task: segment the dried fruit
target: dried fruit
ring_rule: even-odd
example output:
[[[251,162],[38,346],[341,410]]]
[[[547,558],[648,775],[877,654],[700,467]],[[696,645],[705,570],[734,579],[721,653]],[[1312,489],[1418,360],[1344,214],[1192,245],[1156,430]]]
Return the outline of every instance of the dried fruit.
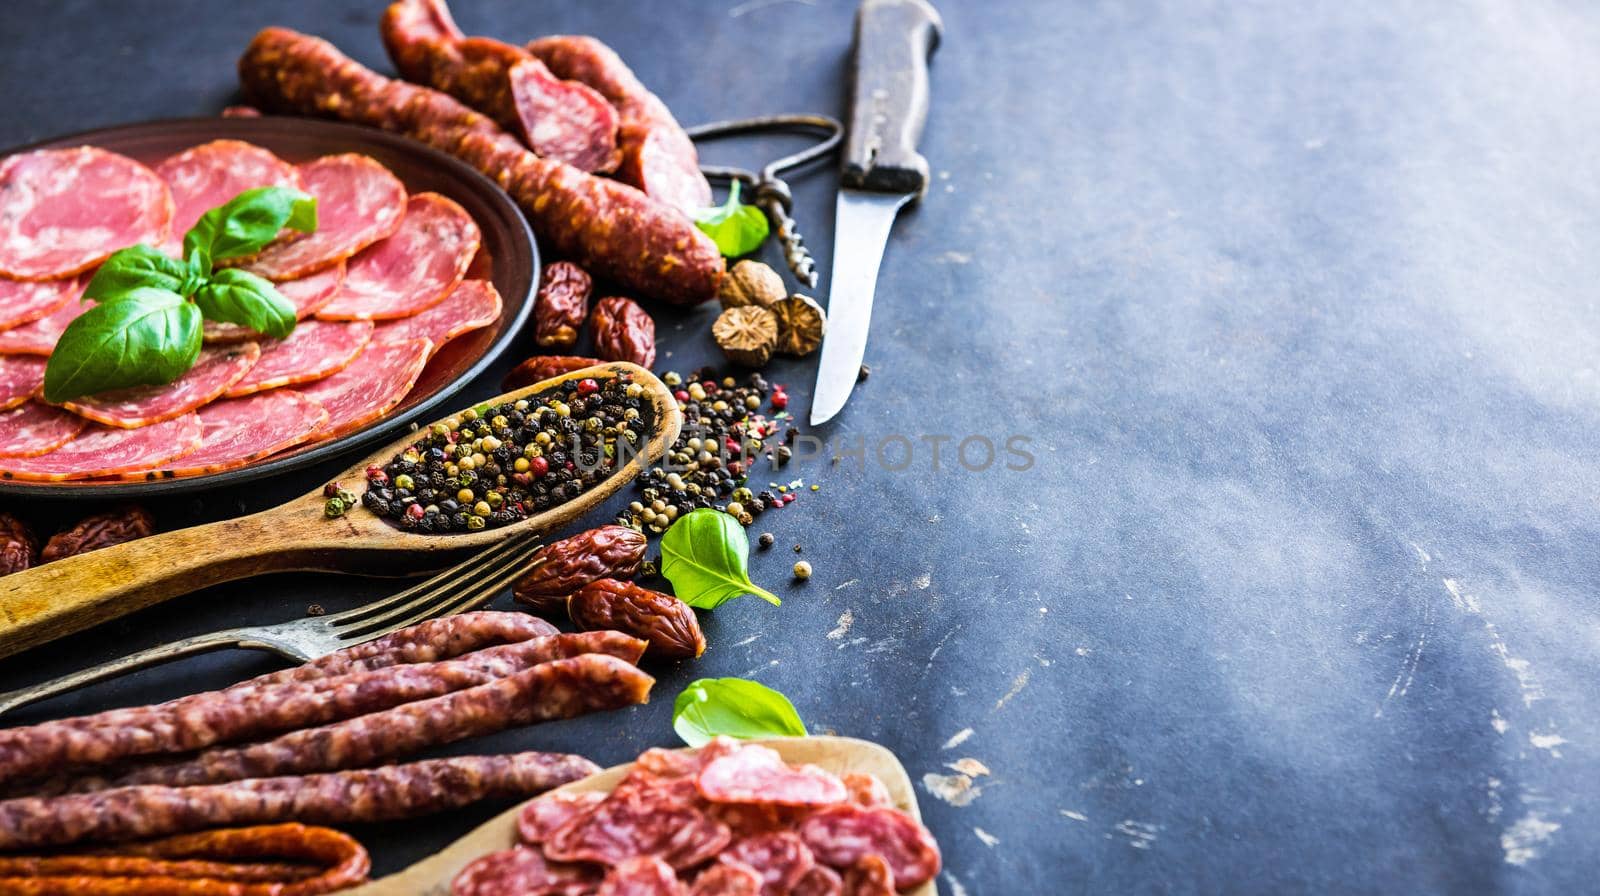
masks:
[[[592,289],[592,280],[585,271],[572,262],[558,261],[547,266],[543,272],[534,310],[536,340],[538,345],[548,348],[570,349],[577,341],[579,330],[588,311],[588,302]]]
[[[825,312],[813,299],[799,294],[795,294],[774,304],[771,309],[777,319],[779,332],[777,350],[785,354],[799,357],[807,355],[816,350],[821,344],[826,328]]]
[[[546,545],[533,555],[531,571],[513,586],[514,597],[540,614],[558,614],[565,609],[567,597],[584,586],[599,579],[633,576],[637,572],[646,552],[647,539],[641,532],[622,526],[607,525]]]
[[[150,536],[154,531],[153,519],[147,511],[135,505],[127,505],[103,513],[90,516],[70,528],[53,536],[40,554],[41,562],[50,562]]]
[[[645,368],[652,367],[656,355],[654,322],[645,310],[630,299],[614,296],[601,299],[595,306],[589,318],[596,352],[604,360],[630,362]]]
[[[657,657],[694,658],[704,653],[706,642],[693,610],[679,598],[626,582],[606,577],[586,585],[571,596],[567,604],[568,614],[580,630],[612,629],[646,640]]]
[[[783,279],[774,269],[759,261],[745,260],[737,263],[726,273],[719,286],[718,298],[724,309],[751,305],[767,308],[786,297],[786,289]]]
[[[603,363],[599,358],[553,355],[531,357],[518,365],[505,375],[502,382],[502,390],[509,391],[520,389],[562,374]]]
[[[36,539],[30,529],[19,519],[9,514],[0,513],[0,575],[6,575],[24,570],[34,565],[37,561],[38,548]]]
[[[753,305],[726,308],[713,323],[712,334],[718,346],[729,360],[750,367],[763,367],[769,360],[778,340],[778,322],[773,313],[765,308]]]

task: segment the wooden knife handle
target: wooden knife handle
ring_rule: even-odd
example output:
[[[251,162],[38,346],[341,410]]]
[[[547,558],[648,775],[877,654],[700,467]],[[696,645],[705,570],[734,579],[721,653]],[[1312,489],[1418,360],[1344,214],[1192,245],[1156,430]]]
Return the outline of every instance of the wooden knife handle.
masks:
[[[857,13],[854,33],[852,106],[848,126],[842,175],[844,186],[882,192],[922,194],[929,183],[929,164],[916,148],[924,127],[929,103],[928,58],[939,43],[943,24],[936,10],[924,0],[864,0]]]

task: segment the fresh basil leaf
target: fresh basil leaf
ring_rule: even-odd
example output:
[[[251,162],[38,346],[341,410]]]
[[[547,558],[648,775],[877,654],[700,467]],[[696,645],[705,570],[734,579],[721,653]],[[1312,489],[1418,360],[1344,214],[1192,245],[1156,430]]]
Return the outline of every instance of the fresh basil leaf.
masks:
[[[759,248],[769,235],[769,223],[765,214],[760,208],[740,203],[741,182],[733,179],[727,200],[722,206],[704,209],[694,215],[697,228],[710,236],[723,256],[732,258],[749,254]]]
[[[185,290],[192,280],[189,266],[146,244],[140,244],[114,252],[100,267],[85,290],[83,298],[106,302],[118,300],[138,288],[148,287],[166,290],[184,296],[192,293],[193,289]]]
[[[193,366],[201,350],[203,318],[200,310],[173,291],[151,287],[138,287],[114,301],[98,303],[70,323],[58,341],[46,367],[44,386],[45,400],[57,403],[109,390],[141,385],[160,385],[174,381]]]
[[[193,260],[195,251],[199,249],[210,264],[253,254],[271,242],[285,226],[301,232],[313,232],[317,225],[316,200],[302,191],[284,187],[270,186],[247,190],[220,206],[207,211],[184,236],[184,256]]]
[[[709,508],[700,508],[682,517],[668,529],[661,541],[661,573],[672,583],[676,596],[691,606],[703,609],[713,609],[729,600],[753,593],[775,605],[781,605],[781,599],[751,583],[747,573],[748,540],[742,527],[729,514]]]
[[[239,269],[219,269],[194,295],[195,302],[206,319],[240,324],[274,338],[285,338],[293,331],[297,318],[296,308],[278,292],[269,280]]]
[[[718,735],[744,739],[784,736],[805,736],[808,732],[792,703],[781,693],[757,682],[738,678],[720,678],[695,680],[674,700],[673,728],[686,744],[697,749]]]

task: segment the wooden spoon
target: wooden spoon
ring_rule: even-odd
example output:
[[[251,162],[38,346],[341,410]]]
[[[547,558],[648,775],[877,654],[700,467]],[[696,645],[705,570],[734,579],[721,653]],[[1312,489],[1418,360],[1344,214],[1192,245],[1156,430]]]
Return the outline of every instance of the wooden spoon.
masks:
[[[655,430],[641,453],[580,496],[517,523],[459,534],[423,534],[406,532],[361,507],[337,519],[325,518],[322,487],[296,500],[256,514],[170,532],[60,560],[0,578],[0,658],[178,596],[218,583],[279,571],[323,571],[391,575],[440,569],[465,552],[482,548],[515,533],[549,531],[568,524],[616,493],[650,463],[664,456],[679,435],[682,419],[675,398],[661,381],[641,367],[619,362],[578,370],[487,400],[496,403],[532,396],[572,378],[606,379],[629,373],[644,389],[654,409]],[[411,431],[332,478],[362,488],[369,464],[384,464],[420,436]]]
[[[482,855],[514,846],[518,842],[517,820],[522,808],[518,806],[487,822],[438,853],[398,873],[347,892],[347,896],[451,896],[450,883],[465,866]],[[810,763],[837,774],[860,772],[875,774],[886,786],[894,805],[921,821],[912,781],[894,754],[883,746],[858,739],[828,736],[751,740],[774,749],[790,764]],[[610,792],[635,765],[631,763],[610,768],[552,792]],[[929,881],[904,896],[937,896],[936,881]]]

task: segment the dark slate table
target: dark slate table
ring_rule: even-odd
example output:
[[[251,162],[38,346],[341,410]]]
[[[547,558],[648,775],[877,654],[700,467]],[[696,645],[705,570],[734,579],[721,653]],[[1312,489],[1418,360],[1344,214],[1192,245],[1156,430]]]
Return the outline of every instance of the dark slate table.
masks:
[[[1196,892],[1578,892],[1595,888],[1600,556],[1600,326],[1598,17],[1567,3],[963,3],[947,2],[925,150],[937,175],[926,203],[900,219],[884,262],[866,384],[824,437],[866,447],[866,462],[810,460],[792,472],[823,488],[760,522],[780,547],[754,559],[755,575],[787,598],[781,610],[747,599],[705,617],[711,648],[702,661],[663,671],[651,706],[462,744],[461,749],[570,748],[612,764],[672,738],[670,699],[696,675],[752,675],[789,693],[814,729],[869,738],[894,748],[918,782],[965,758],[987,767],[961,806],[918,786],[923,808],[945,851],[944,894]],[[101,125],[218,110],[232,98],[234,58],[257,28],[277,23],[324,35],[363,61],[386,69],[375,28],[382,2],[10,2],[0,12],[1,144]],[[850,3],[459,3],[464,28],[508,38],[563,31],[596,33],[615,45],[687,122],[778,111],[842,111]],[[8,686],[179,636],[369,600],[394,585],[332,576],[285,575],[206,591],[0,664]],[[236,653],[185,662],[17,714],[18,721],[169,696],[275,667],[272,659]],[[383,873],[441,847],[499,808],[489,807],[362,831]],[[319,482],[312,474],[264,487],[157,505],[162,524],[175,527],[268,506]],[[708,309],[658,315],[666,367],[711,361]],[[834,179],[824,171],[796,182],[800,225],[827,261]],[[963,464],[954,449],[1015,437],[1031,457]],[[809,360],[774,367],[804,410],[814,366]],[[789,585],[794,543],[817,568],[809,584]],[[756,151],[727,148],[714,157],[759,162]],[[68,509],[12,508],[48,520]],[[471,389],[491,395],[498,370]]]

